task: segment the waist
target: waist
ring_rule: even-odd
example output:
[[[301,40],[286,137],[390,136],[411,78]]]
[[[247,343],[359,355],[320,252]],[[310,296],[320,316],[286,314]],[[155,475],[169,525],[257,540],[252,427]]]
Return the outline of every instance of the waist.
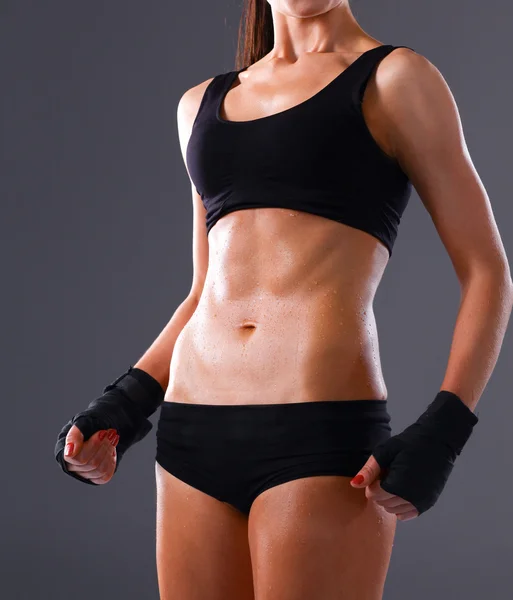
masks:
[[[208,404],[270,404],[314,401],[328,399],[385,399],[387,392],[380,363],[377,333],[372,310],[343,315],[337,314],[337,310],[316,314],[313,307],[297,306],[297,312],[289,310],[277,301],[271,313],[257,321],[241,323],[230,314],[230,307],[226,306],[215,313],[198,308],[179,335],[173,351],[170,368],[170,381],[165,398]]]
[[[251,230],[264,215],[247,215],[233,224],[229,233],[221,229],[210,243],[208,272],[199,302],[194,313],[178,337],[173,352],[167,398],[217,404],[277,403],[335,398],[385,398],[387,394],[380,365],[377,331],[373,309],[373,297],[381,272],[370,255],[359,251],[353,261],[341,259],[345,252],[328,231],[329,221],[314,236],[316,224],[311,223],[311,231],[296,239],[297,228],[282,227],[281,235],[271,237],[281,243],[269,246],[269,238],[241,235],[245,229]],[[273,215],[275,228],[281,223],[279,215]]]
[[[184,403],[173,401],[163,403],[158,422],[158,438],[173,440],[180,445],[195,436],[199,439],[215,441],[219,439],[222,431],[222,443],[231,442],[244,443],[250,445],[257,444],[265,447],[271,444],[278,445],[285,439],[289,443],[294,439],[303,444],[325,444],[327,440],[334,440],[340,449],[341,444],[346,444],[348,449],[353,449],[356,443],[360,448],[371,447],[391,435],[391,417],[388,411],[388,401],[379,399],[363,400],[334,400],[269,404],[252,404],[236,405]]]
[[[190,343],[189,349],[211,355],[214,350],[224,353],[224,360],[237,362],[236,356],[243,353],[245,358],[255,363],[262,361],[268,364],[282,356],[287,356],[291,366],[299,368],[303,365],[310,366],[332,360],[349,362],[353,364],[379,360],[377,328],[372,304],[354,305],[346,302],[337,295],[335,290],[320,292],[313,292],[308,296],[281,297],[270,295],[255,296],[247,299],[217,301],[204,296],[181,334],[183,343]]]

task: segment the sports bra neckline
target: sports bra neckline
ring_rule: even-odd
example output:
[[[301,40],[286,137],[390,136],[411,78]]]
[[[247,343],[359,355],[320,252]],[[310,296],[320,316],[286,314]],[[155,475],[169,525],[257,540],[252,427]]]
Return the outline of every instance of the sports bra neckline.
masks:
[[[275,118],[297,110],[312,102],[326,92],[338,81],[342,79],[345,74],[365,56],[381,48],[387,48],[391,46],[390,44],[382,44],[369,49],[361,54],[351,63],[316,93],[303,101],[297,104],[278,112],[254,119],[237,121],[229,120],[224,119],[220,114],[222,105],[226,96],[231,89],[233,83],[240,73],[250,67],[250,64],[238,70],[228,72],[228,80],[218,98],[215,109],[215,117],[218,122],[225,125],[233,125],[237,126],[257,123]]]

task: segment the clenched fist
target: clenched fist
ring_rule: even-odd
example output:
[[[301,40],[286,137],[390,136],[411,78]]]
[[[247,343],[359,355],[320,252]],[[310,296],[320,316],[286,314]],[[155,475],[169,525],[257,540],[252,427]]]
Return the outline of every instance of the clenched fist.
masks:
[[[73,472],[84,479],[90,480],[90,482],[99,485],[109,482],[115,472],[117,457],[116,447],[120,437],[115,429],[102,430],[95,432],[85,443],[83,434],[77,426],[73,424],[66,437],[64,457],[68,471]]]

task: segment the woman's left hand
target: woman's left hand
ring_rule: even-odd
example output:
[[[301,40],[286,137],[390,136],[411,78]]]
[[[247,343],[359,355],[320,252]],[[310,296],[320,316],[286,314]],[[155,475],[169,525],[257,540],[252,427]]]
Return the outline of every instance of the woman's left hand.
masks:
[[[381,488],[379,476],[382,470],[372,454],[359,472],[351,481],[351,485],[356,488],[366,487],[365,492],[366,497],[382,507],[388,512],[392,514],[396,514],[398,520],[407,521],[418,516],[419,512],[411,503],[396,495],[389,493]],[[360,475],[359,483],[354,482]]]

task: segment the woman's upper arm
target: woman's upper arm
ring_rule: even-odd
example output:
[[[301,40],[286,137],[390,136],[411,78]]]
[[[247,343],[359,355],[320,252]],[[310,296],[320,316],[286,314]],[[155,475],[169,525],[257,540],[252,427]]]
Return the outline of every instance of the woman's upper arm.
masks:
[[[193,212],[192,251],[193,259],[193,278],[189,295],[197,299],[201,296],[208,267],[209,250],[206,229],[206,212],[201,198],[195,186],[190,177],[186,161],[186,151],[192,128],[195,119],[205,90],[212,78],[201,83],[187,90],[180,98],[177,109],[177,120],[179,141],[183,159],[191,185]]]
[[[379,87],[380,107],[394,156],[410,179],[429,214],[455,268],[458,277],[461,281],[477,269],[508,271],[507,260],[487,193],[473,164],[467,148],[458,109],[452,93],[440,72],[429,60],[411,50],[401,48],[392,53],[394,60],[388,61],[386,69],[380,70],[376,80]]]

